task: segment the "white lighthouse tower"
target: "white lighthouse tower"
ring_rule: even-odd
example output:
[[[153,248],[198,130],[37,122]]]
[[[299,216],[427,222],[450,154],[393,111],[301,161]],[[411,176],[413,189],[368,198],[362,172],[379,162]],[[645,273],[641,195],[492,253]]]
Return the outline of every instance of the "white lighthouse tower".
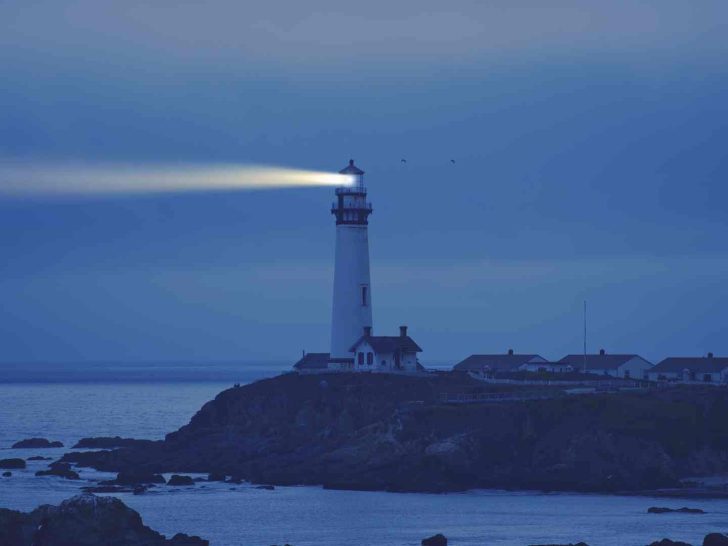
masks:
[[[353,178],[353,184],[336,188],[336,201],[331,208],[336,220],[335,268],[331,332],[331,346],[329,368],[340,369],[352,369],[354,364],[354,355],[351,351],[352,346],[361,336],[366,326],[371,332],[372,322],[372,297],[371,293],[368,238],[368,218],[372,211],[371,203],[366,200],[367,194],[363,179],[364,172],[350,160],[348,166],[339,172]]]

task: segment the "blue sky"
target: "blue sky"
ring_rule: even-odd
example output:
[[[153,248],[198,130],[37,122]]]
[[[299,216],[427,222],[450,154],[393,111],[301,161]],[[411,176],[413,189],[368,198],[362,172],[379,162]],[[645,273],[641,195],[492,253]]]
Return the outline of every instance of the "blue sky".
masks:
[[[406,322],[429,362],[455,361],[473,352],[534,351],[552,359],[581,349],[581,301],[589,301],[589,346],[613,352],[638,352],[655,360],[669,355],[728,354],[727,153],[728,125],[728,38],[720,28],[728,13],[722,2],[549,2],[455,2],[370,2],[355,7],[336,2],[268,2],[264,7],[231,2],[11,2],[0,3],[0,156],[6,159],[270,164],[336,171],[352,156],[367,172],[367,183],[375,209],[370,226],[375,331],[387,334]],[[334,235],[330,188],[64,199],[38,197],[0,200],[0,360],[294,360],[302,350],[328,350]]]

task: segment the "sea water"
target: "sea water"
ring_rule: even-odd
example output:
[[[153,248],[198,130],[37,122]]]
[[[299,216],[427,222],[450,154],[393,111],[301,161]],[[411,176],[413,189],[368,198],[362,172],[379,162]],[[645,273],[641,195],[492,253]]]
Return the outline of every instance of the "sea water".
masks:
[[[699,545],[707,532],[728,532],[728,500],[685,500],[601,495],[547,494],[532,492],[477,491],[439,495],[372,492],[332,491],[316,487],[278,487],[271,491],[250,486],[203,482],[189,488],[158,487],[143,495],[117,494],[126,504],[140,512],[146,524],[168,536],[181,532],[203,536],[214,546],[264,546],[287,543],[297,546],[390,545],[419,545],[421,539],[441,531],[453,545],[500,546],[576,542],[582,540],[593,546],[641,546],[664,537]],[[157,439],[187,423],[196,410],[234,382],[246,382],[282,371],[278,366],[261,367],[225,365],[216,370],[205,369],[202,376],[189,367],[156,369],[149,372],[133,367],[98,365],[94,383],[81,373],[75,382],[63,382],[64,373],[41,377],[18,372],[4,375],[13,382],[0,384],[0,458],[42,455],[57,458],[83,436],[118,436]],[[38,461],[6,478],[0,478],[0,507],[30,510],[43,503],[55,504],[73,495],[92,480],[114,475],[81,468],[81,482],[34,476],[35,471],[45,468],[48,461]],[[15,450],[9,448],[15,441],[32,436],[63,441],[67,448]],[[646,514],[648,506],[687,506],[705,509],[706,514]]]

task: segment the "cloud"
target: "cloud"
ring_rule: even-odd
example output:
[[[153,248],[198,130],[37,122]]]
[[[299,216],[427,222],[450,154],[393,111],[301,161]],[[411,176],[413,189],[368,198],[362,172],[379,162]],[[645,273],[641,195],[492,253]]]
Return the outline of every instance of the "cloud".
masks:
[[[673,56],[683,50],[725,50],[726,41],[720,27],[728,9],[722,2],[689,3],[674,1],[633,2],[622,0],[608,2],[560,1],[546,3],[533,1],[485,2],[466,1],[448,5],[432,0],[394,3],[376,0],[360,6],[330,1],[245,3],[222,0],[214,2],[144,2],[137,0],[122,2],[80,0],[55,2],[4,1],[0,6],[0,44],[5,62],[28,57],[46,60],[50,65],[59,60],[113,64],[122,62],[129,67],[153,66],[161,62],[181,70],[228,71],[259,62],[311,66],[340,62],[345,70],[362,70],[353,63],[372,61],[380,63],[430,61],[450,63],[468,59],[501,59],[524,54],[539,57],[554,51],[570,55],[588,55],[603,52],[624,56],[652,58],[658,50]]]

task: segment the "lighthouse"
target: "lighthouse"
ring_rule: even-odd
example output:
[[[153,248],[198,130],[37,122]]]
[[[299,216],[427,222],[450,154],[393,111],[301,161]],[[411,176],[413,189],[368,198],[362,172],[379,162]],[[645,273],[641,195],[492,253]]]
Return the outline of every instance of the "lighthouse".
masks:
[[[329,368],[338,369],[352,369],[354,362],[352,346],[361,336],[366,327],[371,332],[372,322],[372,297],[370,279],[368,232],[368,219],[372,211],[371,203],[367,202],[367,193],[364,183],[364,172],[354,164],[354,160],[350,160],[348,165],[339,172],[348,176],[352,184],[335,188],[336,201],[333,203],[331,211],[336,221],[335,265],[331,330],[331,344]]]
[[[338,173],[346,176],[347,185],[338,186],[335,190],[336,200],[330,209],[336,220],[335,265],[331,330],[331,347],[329,353],[304,351],[300,360],[294,364],[294,370],[299,373],[327,373],[345,371],[376,373],[420,373],[424,371],[417,356],[422,350],[408,334],[407,326],[401,326],[399,336],[378,336],[373,334],[372,307],[368,239],[368,219],[373,207],[367,200],[367,193],[364,183],[364,172],[350,160],[348,165]]]

